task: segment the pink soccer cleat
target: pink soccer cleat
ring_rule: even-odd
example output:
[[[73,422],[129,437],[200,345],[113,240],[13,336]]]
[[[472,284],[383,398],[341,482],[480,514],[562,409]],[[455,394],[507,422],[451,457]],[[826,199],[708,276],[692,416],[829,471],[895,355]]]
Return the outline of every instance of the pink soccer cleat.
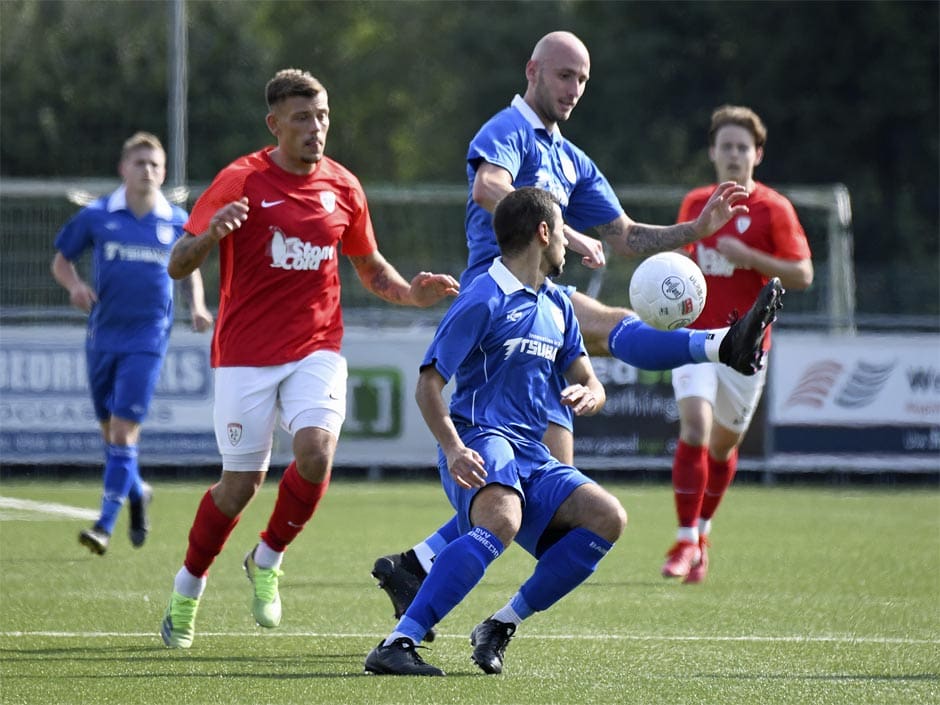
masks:
[[[686,541],[677,541],[667,553],[668,557],[661,570],[663,577],[670,578],[686,578],[694,564],[699,561],[700,555],[699,547],[694,543]]]

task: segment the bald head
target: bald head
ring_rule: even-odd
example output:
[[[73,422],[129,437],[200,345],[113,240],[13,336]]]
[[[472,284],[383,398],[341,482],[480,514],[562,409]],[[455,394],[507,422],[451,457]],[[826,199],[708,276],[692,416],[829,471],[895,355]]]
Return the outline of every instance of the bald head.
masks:
[[[532,61],[541,61],[560,53],[573,56],[580,60],[589,62],[589,56],[588,49],[580,39],[572,33],[565,31],[556,31],[545,35],[536,43],[531,56]]]
[[[526,66],[527,89],[524,99],[540,118],[547,129],[553,131],[557,123],[566,121],[583,93],[590,74],[590,57],[586,46],[578,37],[568,31],[555,31],[544,36],[538,41]]]

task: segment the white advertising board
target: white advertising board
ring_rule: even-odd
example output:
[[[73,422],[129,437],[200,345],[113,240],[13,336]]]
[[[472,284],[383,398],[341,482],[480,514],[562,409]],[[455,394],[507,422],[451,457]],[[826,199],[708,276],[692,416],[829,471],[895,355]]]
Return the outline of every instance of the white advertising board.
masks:
[[[103,452],[98,428],[88,392],[84,348],[85,328],[74,326],[5,327],[0,336],[0,461],[12,463],[76,463],[99,462]],[[337,465],[436,464],[436,446],[413,401],[418,365],[434,332],[430,329],[375,329],[347,328],[343,352],[349,363],[348,410],[336,460]],[[212,424],[213,377],[209,362],[209,337],[179,327],[174,330],[157,391],[140,442],[143,463],[214,463],[219,461]],[[272,462],[284,465],[291,459],[290,438],[278,432]]]

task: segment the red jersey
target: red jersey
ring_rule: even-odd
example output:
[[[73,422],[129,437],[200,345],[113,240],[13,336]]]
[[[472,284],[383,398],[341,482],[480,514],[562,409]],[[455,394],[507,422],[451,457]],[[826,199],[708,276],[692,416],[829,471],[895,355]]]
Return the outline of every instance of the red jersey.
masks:
[[[211,366],[273,366],[298,360],[319,349],[340,351],[343,332],[338,255],[359,256],[375,253],[377,247],[365,195],[358,178],[338,163],[324,156],[311,175],[295,175],[284,170],[271,161],[272,146],[240,158],[223,169],[196,202],[184,230],[196,237],[208,230],[210,219],[222,206],[246,196],[250,210],[244,224],[219,242],[220,304],[212,342]]]
[[[801,260],[811,257],[808,241],[793,206],[787,198],[765,185],[757,183],[746,201],[750,213],[735,217],[714,234],[685,246],[704,273],[707,287],[706,305],[700,317],[689,327],[696,329],[720,328],[728,325],[729,317],[734,310],[743,316],[752,305],[758,293],[769,279],[754,269],[738,269],[714,248],[718,237],[733,235],[750,247],[782,259]],[[696,218],[715,189],[715,184],[691,190],[684,198],[678,216],[679,222]],[[770,348],[770,330],[765,337],[765,350]]]

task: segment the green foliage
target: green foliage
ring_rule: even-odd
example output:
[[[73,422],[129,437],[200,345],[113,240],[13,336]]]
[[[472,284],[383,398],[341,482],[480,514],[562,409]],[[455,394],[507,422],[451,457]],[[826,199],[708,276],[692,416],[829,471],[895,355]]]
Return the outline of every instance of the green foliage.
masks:
[[[937,490],[734,487],[716,520],[709,582],[695,587],[664,581],[658,571],[674,531],[672,494],[665,485],[610,484],[630,513],[630,527],[590,580],[547,612],[527,620],[508,647],[504,674],[487,677],[470,663],[467,636],[474,625],[504,603],[532,570],[533,560],[515,546],[493,564],[477,588],[440,625],[441,634],[425,657],[449,673],[444,679],[367,677],[362,674],[363,657],[393,626],[391,605],[368,574],[374,558],[417,541],[451,514],[439,486],[423,482],[355,483],[339,476],[314,518],[286,555],[281,591],[286,616],[279,630],[260,630],[249,615],[250,588],[239,565],[273,506],[276,486],[272,477],[242,519],[211,572],[197,620],[197,636],[191,651],[166,651],[157,633],[194,513],[206,485],[156,480],[152,535],[142,550],[130,548],[123,516],[106,557],[91,556],[74,541],[84,521],[4,507],[0,579],[0,673],[3,703],[194,704],[316,703],[417,704],[673,703],[871,705],[937,702],[940,697],[940,618],[936,600],[940,584],[940,529]],[[91,508],[98,505],[99,482],[4,481],[3,496]]]
[[[187,4],[189,50],[188,179],[204,183],[234,157],[271,141],[263,122],[263,85],[276,69],[291,65],[309,69],[329,87],[334,120],[327,150],[369,183],[463,182],[466,144],[482,122],[525,88],[523,66],[536,39],[552,29],[571,29],[585,40],[592,52],[592,80],[565,133],[592,154],[614,183],[702,183],[714,178],[704,150],[707,121],[713,107],[728,101],[753,105],[771,130],[766,156],[757,177],[771,184],[846,182],[854,200],[855,256],[862,272],[866,264],[932,262],[925,276],[936,281],[940,223],[938,2],[811,2],[644,2],[415,0],[339,2],[191,0]],[[137,128],[166,133],[168,2],[153,0],[6,0],[0,3],[0,172],[5,176],[104,176],[113,175],[120,141]]]

